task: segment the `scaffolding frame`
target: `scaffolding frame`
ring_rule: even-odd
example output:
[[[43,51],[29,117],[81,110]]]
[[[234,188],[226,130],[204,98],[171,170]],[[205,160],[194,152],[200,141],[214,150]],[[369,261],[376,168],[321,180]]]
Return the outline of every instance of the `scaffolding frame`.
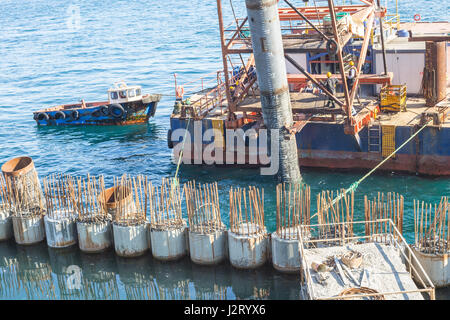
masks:
[[[288,79],[290,83],[311,81],[340,106],[346,115],[346,133],[356,135],[370,119],[362,119],[352,116],[352,111],[357,89],[360,83],[368,83],[372,84],[389,83],[392,79],[392,74],[378,75],[362,75],[362,68],[366,60],[368,50],[374,31],[373,22],[376,17],[382,18],[386,16],[386,9],[378,5],[376,0],[360,0],[362,4],[354,5],[343,5],[335,6],[333,0],[328,0],[328,6],[312,7],[293,7],[289,2],[285,1],[291,7],[278,9],[280,21],[288,22],[289,26],[281,26],[283,42],[285,53],[306,52],[313,50],[308,44],[312,39],[316,41],[317,47],[326,53],[327,41],[334,40],[340,73],[332,76],[338,78],[343,85],[344,93],[344,101],[341,101],[323,88],[318,80],[321,76],[312,74],[296,65],[301,74],[292,76]],[[223,86],[224,92],[222,94],[226,99],[229,111],[229,120],[232,120],[234,112],[239,111],[239,103],[243,101],[256,81],[254,79],[233,98],[230,89],[234,82],[229,76],[229,64],[233,55],[239,55],[248,77],[249,63],[245,64],[242,58],[242,54],[252,54],[251,37],[242,35],[249,32],[248,21],[247,17],[243,19],[236,19],[234,28],[224,27],[221,0],[217,0],[217,6],[221,43],[223,67],[225,79]],[[368,22],[356,67],[356,75],[351,89],[347,87],[345,64],[342,50],[352,37],[352,33],[347,31],[343,33],[339,30],[336,13],[358,14],[366,17]],[[318,22],[329,14],[331,20],[333,35],[328,38],[322,33],[324,26],[315,26],[311,20]],[[317,30],[317,34],[308,34],[308,30]],[[292,25],[297,22],[304,25]],[[384,49],[384,40],[381,45]],[[285,31],[291,31],[287,35]],[[375,113],[370,112],[369,116]]]

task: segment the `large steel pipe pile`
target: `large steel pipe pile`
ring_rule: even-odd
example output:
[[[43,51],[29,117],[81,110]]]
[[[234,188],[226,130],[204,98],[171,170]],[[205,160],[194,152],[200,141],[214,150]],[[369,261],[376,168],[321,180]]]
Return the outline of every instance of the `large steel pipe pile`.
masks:
[[[273,153],[278,152],[279,156],[279,168],[278,175],[282,182],[300,182],[301,178],[298,160],[296,139],[295,134],[291,134],[289,130],[293,125],[293,120],[284,54],[279,17],[278,12],[277,1],[269,0],[246,0],[247,12],[251,35],[252,45],[256,68],[257,76],[261,99],[261,106],[265,125],[269,130],[274,129],[278,131],[278,150],[271,150],[272,162],[274,158]]]

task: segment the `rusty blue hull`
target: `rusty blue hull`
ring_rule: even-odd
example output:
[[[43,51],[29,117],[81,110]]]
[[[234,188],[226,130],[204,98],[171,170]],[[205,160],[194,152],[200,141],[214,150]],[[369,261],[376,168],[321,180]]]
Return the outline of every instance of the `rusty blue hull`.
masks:
[[[381,141],[380,152],[375,152],[370,149],[369,130],[366,126],[359,134],[362,142],[358,145],[351,135],[345,134],[343,125],[334,123],[327,123],[309,122],[301,131],[296,134],[299,162],[301,166],[308,167],[351,170],[366,169],[371,169],[382,161],[384,157],[381,151],[383,142]],[[421,132],[392,158],[383,165],[379,170],[415,173],[433,176],[450,176],[450,128],[446,126],[440,127],[429,126]],[[395,147],[397,148],[413,135],[417,129],[412,125],[395,126]],[[192,145],[194,141],[194,121],[172,117],[170,123],[170,133],[180,128],[189,130]],[[201,124],[201,131],[197,135],[202,136],[205,131],[214,128],[211,119],[202,119]],[[230,164],[234,167],[246,167],[250,166],[248,153],[246,155],[244,164]],[[211,139],[202,142],[202,153],[210,144],[214,144],[215,136]],[[202,162],[195,162],[195,151],[191,151],[192,163],[206,164],[204,157]],[[239,126],[245,131],[252,129],[252,123]],[[170,147],[174,147],[183,141],[183,136],[177,140],[173,141]],[[224,120],[224,127],[229,127],[226,120]],[[224,134],[225,145],[227,138]]]
[[[86,103],[84,108],[81,104],[68,105],[64,105],[34,112],[34,119],[39,126],[81,125],[119,125],[144,124],[148,122],[149,118],[154,117],[159,100],[149,102],[139,101],[117,104],[108,104],[108,102],[98,102]]]

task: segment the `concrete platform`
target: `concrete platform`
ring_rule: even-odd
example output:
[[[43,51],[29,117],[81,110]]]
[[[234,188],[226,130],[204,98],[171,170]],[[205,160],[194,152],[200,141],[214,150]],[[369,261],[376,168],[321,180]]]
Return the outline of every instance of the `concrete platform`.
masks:
[[[319,264],[327,260],[328,257],[343,255],[350,250],[355,250],[363,253],[363,261],[361,266],[357,269],[352,269],[352,273],[356,280],[361,281],[364,268],[368,271],[369,277],[365,277],[362,286],[370,288],[382,293],[410,291],[418,290],[405,265],[402,260],[400,251],[392,245],[387,245],[379,243],[366,243],[364,244],[349,244],[345,246],[308,249],[304,250],[306,265],[312,277],[312,288],[315,299],[324,299],[338,296],[344,289],[359,287],[348,277],[346,277],[347,285],[344,285],[336,269],[332,271],[320,273],[328,278],[325,285],[320,284],[317,277],[318,273],[311,268],[311,264],[314,262]],[[412,293],[403,293],[388,295],[384,296],[386,300],[424,300],[423,294],[416,292]]]

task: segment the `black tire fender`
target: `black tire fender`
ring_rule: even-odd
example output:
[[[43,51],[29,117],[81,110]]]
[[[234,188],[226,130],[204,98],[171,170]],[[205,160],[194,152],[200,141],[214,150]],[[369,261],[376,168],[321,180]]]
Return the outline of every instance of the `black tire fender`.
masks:
[[[125,114],[126,113],[124,108],[119,104],[111,104],[109,107],[109,112],[112,117],[116,118],[120,118],[124,116]]]
[[[73,120],[78,120],[80,116],[78,110],[74,110],[71,112],[71,116]]]
[[[102,114],[106,116],[109,115],[109,107],[105,105],[101,105],[103,106],[100,106],[100,110]]]
[[[66,118],[66,114],[64,112],[60,111],[56,111],[54,115],[54,119],[56,120],[60,119],[64,119]]]
[[[99,109],[95,110],[93,113],[92,111],[92,116],[95,117],[100,117],[101,115],[101,111],[102,110]]]
[[[51,119],[50,118],[50,117],[47,113],[43,112],[41,112],[37,114],[36,119],[40,121],[47,120]]]
[[[335,40],[333,39],[329,39],[326,44],[326,48],[329,54],[332,55],[336,54],[337,52],[338,46]]]
[[[174,145],[173,146],[173,142],[171,138],[172,136],[172,131],[170,128],[167,133],[167,139],[168,147],[169,149],[173,149]]]

